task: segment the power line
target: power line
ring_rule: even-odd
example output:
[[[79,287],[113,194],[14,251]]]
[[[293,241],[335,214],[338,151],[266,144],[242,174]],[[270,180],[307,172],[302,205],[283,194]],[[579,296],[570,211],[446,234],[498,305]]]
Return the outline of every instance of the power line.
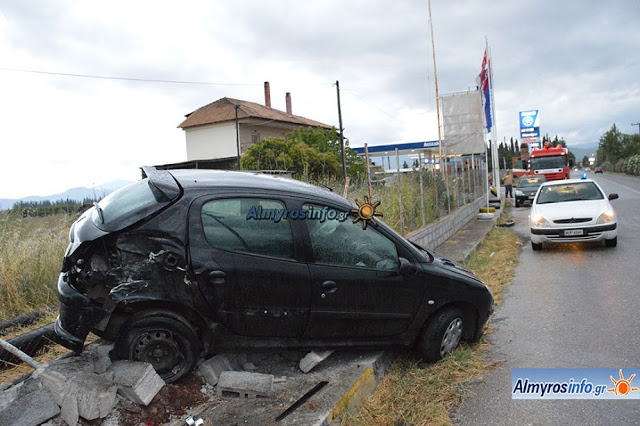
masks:
[[[85,74],[66,73],[46,71],[25,69],[0,67],[0,70],[4,71],[17,72],[61,76],[70,77],[98,79],[143,82],[157,83],[176,84],[207,85],[230,86],[259,86],[262,84],[242,83],[226,83],[206,82],[171,80],[149,79],[128,77],[108,76]]]
[[[391,114],[372,104],[361,97],[357,95],[351,91],[343,87],[342,86],[342,90],[347,92],[351,95],[356,98],[373,108],[383,113],[393,119],[397,121],[403,122],[399,119]]]

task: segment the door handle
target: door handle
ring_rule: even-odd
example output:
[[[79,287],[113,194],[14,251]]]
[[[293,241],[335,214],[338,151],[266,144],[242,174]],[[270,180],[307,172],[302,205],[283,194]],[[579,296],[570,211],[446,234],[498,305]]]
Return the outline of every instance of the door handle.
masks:
[[[226,273],[223,271],[219,270],[216,270],[209,272],[209,281],[213,284],[218,285],[225,284],[226,280]]]
[[[335,293],[337,290],[337,283],[333,281],[324,281],[321,286],[323,291],[323,296],[320,297],[324,297],[324,293]]]

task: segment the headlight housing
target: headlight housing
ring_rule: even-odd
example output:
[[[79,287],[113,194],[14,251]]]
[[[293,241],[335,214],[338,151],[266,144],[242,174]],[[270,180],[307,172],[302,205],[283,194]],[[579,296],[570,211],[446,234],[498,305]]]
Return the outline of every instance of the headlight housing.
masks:
[[[516,190],[515,193],[517,196],[524,196],[524,193],[522,191],[518,190]]]
[[[543,217],[540,215],[536,214],[532,214],[530,217],[530,223],[532,226],[539,227],[545,227],[543,228],[550,227],[550,226],[549,222]]]
[[[602,213],[597,220],[596,224],[606,224],[611,222],[615,220],[615,215],[614,211],[609,209]]]

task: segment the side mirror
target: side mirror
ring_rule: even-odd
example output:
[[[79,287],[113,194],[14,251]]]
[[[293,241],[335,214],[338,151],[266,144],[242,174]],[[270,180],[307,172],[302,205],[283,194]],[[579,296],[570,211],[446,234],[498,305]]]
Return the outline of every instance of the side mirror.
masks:
[[[417,272],[417,269],[415,265],[414,265],[408,260],[406,258],[400,257],[399,260],[400,264],[399,271],[400,274],[406,276],[411,275]]]
[[[618,199],[619,197],[617,193],[613,193],[608,195],[608,199],[611,200]]]

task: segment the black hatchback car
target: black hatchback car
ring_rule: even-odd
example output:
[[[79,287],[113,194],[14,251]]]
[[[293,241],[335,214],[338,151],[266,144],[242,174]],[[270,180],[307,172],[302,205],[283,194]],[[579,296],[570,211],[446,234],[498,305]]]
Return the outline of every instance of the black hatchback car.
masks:
[[[543,175],[537,175],[535,176],[521,176],[515,189],[515,207],[519,207],[524,204],[529,204],[530,206],[540,186],[546,181],[546,177]]]
[[[61,306],[55,329],[59,343],[80,353],[89,331],[116,343],[111,357],[150,362],[166,382],[173,382],[188,373],[201,355],[240,348],[279,348],[298,349],[395,346],[416,347],[426,360],[436,361],[456,348],[461,339],[477,342],[492,311],[493,294],[471,271],[411,243],[382,223],[362,220],[363,210],[338,195],[312,185],[285,178],[242,172],[190,170],[163,171],[145,167],[140,181],[112,193],[82,215],[71,227],[69,244],[58,283]]]

